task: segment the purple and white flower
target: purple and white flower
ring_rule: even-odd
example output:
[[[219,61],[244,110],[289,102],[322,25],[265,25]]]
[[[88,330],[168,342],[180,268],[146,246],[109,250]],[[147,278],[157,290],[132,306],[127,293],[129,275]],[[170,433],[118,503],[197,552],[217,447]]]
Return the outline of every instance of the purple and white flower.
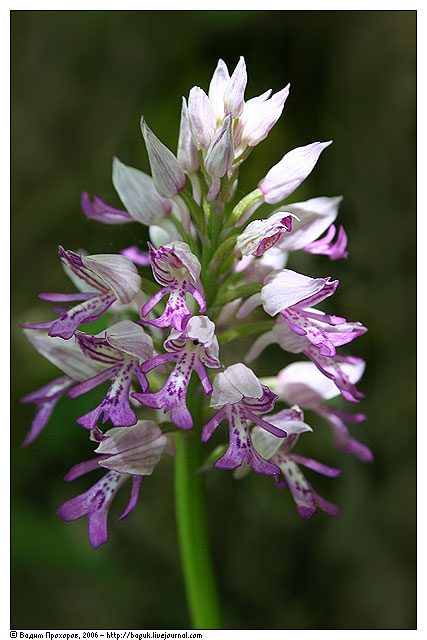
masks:
[[[101,373],[82,382],[68,391],[67,396],[74,398],[86,393],[107,380],[112,379],[112,383],[103,400],[99,406],[79,418],[77,422],[88,429],[94,429],[100,416],[103,412],[103,424],[109,418],[115,426],[126,427],[134,425],[137,421],[136,415],[129,403],[129,394],[133,376],[137,378],[143,390],[148,389],[148,383],[145,376],[142,372],[141,363],[145,363],[153,354],[153,345],[151,337],[146,334],[142,327],[128,320],[124,320],[110,327],[105,331],[95,336],[78,331],[75,335],[78,344],[84,355],[106,367]]]
[[[104,438],[96,450],[100,457],[75,465],[67,474],[64,479],[70,481],[101,467],[109,469],[107,474],[86,492],[71,499],[58,508],[57,513],[64,521],[73,521],[87,514],[89,527],[89,541],[95,549],[108,540],[107,522],[109,509],[117,491],[132,477],[132,488],[129,502],[125,510],[117,520],[124,520],[136,506],[142,482],[144,476],[151,475],[167,444],[167,439],[153,421],[143,421],[125,429],[112,429],[105,434]]]
[[[373,455],[369,448],[356,440],[350,434],[345,422],[352,423],[358,423],[364,421],[367,417],[362,413],[348,413],[325,405],[324,403],[338,395],[337,387],[332,380],[324,376],[312,362],[296,362],[281,370],[275,379],[268,378],[268,382],[281,399],[289,403],[297,403],[303,408],[312,410],[325,419],[332,428],[336,447],[345,452],[354,455],[363,461],[368,462],[373,462]],[[363,360],[353,362],[345,362],[341,364],[341,370],[353,384],[357,383],[362,377],[365,367]]]
[[[313,309],[312,307],[334,293],[339,283],[338,279],[330,282],[330,278],[312,278],[287,269],[268,275],[265,280],[261,293],[261,298],[264,309],[269,315],[274,316],[278,313],[282,315],[291,330],[298,335],[306,337],[309,342],[319,348],[319,355],[333,357],[336,353],[336,347],[346,344],[368,331],[360,322],[347,322],[345,318],[331,315]]]
[[[38,329],[49,329],[49,335],[53,337],[58,336],[66,340],[71,338],[81,323],[87,323],[92,322],[102,316],[115,301],[124,304],[130,303],[140,291],[141,285],[141,279],[134,264],[124,256],[112,254],[108,254],[85,256],[69,250],[65,250],[60,246],[58,250],[60,258],[66,271],[70,272],[70,277],[81,286],[81,292],[72,294],[50,293],[39,294],[40,298],[47,301],[63,303],[67,302],[82,301],[70,309],[63,312],[57,320],[42,323],[26,324],[23,328]]]
[[[288,426],[288,411],[295,411],[302,423],[305,415],[296,407],[290,410],[283,410],[270,417],[272,423],[279,427],[286,427],[289,431],[288,437],[284,440],[280,439],[258,427],[254,428],[252,432],[253,443],[259,454],[268,459],[273,464],[277,466],[285,478],[285,482],[280,482],[277,475],[273,476],[275,483],[280,488],[288,486],[297,507],[299,515],[305,519],[310,518],[316,511],[316,506],[330,515],[337,515],[341,512],[337,506],[327,501],[316,493],[311,485],[304,476],[299,467],[299,464],[328,477],[336,477],[340,474],[340,470],[327,466],[315,460],[293,453],[292,450],[298,439],[300,433],[311,429],[305,429],[295,430],[291,433]]]
[[[214,467],[221,469],[235,469],[241,466],[245,459],[253,468],[256,472],[271,475],[279,473],[278,468],[261,457],[254,448],[252,443],[248,423],[254,422],[275,435],[279,438],[287,437],[287,431],[277,427],[265,420],[260,416],[271,411],[278,396],[271,391],[268,387],[262,384],[252,371],[242,363],[237,363],[229,367],[215,377],[210,406],[219,410],[203,427],[201,438],[203,442],[208,441],[221,422],[227,420],[229,424],[229,445],[225,454],[215,462]]]
[[[184,429],[191,429],[193,425],[192,416],[186,405],[186,394],[192,373],[196,372],[201,382],[204,392],[208,395],[212,393],[212,385],[206,372],[205,365],[211,368],[217,368],[221,365],[218,358],[219,352],[218,342],[215,333],[215,324],[205,316],[193,316],[187,322],[182,331],[172,330],[170,335],[164,343],[164,347],[168,353],[155,356],[142,365],[141,370],[144,374],[159,366],[169,362],[176,362],[175,367],[162,388],[154,393],[133,393],[131,396],[146,406],[158,409],[163,409],[165,414],[171,409],[171,420],[177,426]]]
[[[364,397],[363,393],[359,392],[356,386],[343,367],[344,364],[359,365],[364,361],[360,358],[352,356],[345,356],[337,354],[333,357],[320,355],[318,348],[310,343],[306,336],[299,336],[292,330],[281,316],[277,320],[272,330],[266,332],[259,336],[248,352],[245,358],[245,362],[251,362],[259,356],[265,348],[271,344],[279,344],[283,350],[293,353],[303,353],[308,356],[320,371],[336,385],[345,399],[352,402],[359,402],[359,399]]]
[[[202,294],[198,289],[201,266],[199,260],[191,251],[186,243],[179,241],[174,241],[156,249],[149,243],[150,259],[154,277],[163,288],[144,304],[141,311],[141,316],[146,323],[159,327],[167,327],[172,325],[178,331],[182,331],[186,321],[192,314],[187,306],[186,293],[192,294],[199,306],[200,312],[204,312],[206,308],[206,303]],[[169,295],[165,310],[159,318],[152,320],[145,319],[149,313],[160,301],[165,295]]]

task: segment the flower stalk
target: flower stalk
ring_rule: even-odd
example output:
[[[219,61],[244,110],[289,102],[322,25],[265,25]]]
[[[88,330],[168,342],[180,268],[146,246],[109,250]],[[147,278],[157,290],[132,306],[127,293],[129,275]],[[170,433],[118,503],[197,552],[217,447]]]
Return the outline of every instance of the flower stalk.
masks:
[[[199,434],[192,432],[188,434],[178,434],[176,441],[175,482],[175,499],[178,536],[186,592],[192,627],[196,629],[221,629],[222,627],[218,596],[210,550],[205,499],[205,475],[198,472],[203,463],[204,453]],[[194,422],[201,424],[200,402],[202,398],[196,396],[193,411]]]

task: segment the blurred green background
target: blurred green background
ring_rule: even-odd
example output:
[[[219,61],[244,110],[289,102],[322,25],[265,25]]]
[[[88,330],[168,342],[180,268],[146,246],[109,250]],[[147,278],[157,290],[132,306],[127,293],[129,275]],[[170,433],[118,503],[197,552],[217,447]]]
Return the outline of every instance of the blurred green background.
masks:
[[[139,11],[31,11],[13,11],[12,16],[12,520],[12,629],[74,628],[187,629],[189,624],[176,540],[173,497],[173,462],[165,459],[145,483],[137,510],[122,524],[110,519],[110,543],[94,552],[87,542],[87,519],[67,524],[54,515],[58,505],[91,485],[88,476],[67,484],[61,478],[74,463],[91,457],[92,446],[75,418],[96,405],[98,390],[79,401],[62,399],[44,433],[28,449],[19,448],[34,415],[33,405],[19,405],[19,398],[61,374],[28,345],[17,324],[51,318],[49,304],[37,300],[38,291],[72,291],[59,265],[56,245],[93,252],[114,252],[145,239],[143,226],[106,227],[84,218],[78,205],[82,189],[120,206],[111,184],[111,156],[148,172],[148,162],[139,129],[140,114],[170,148],[176,149],[181,99],[194,84],[206,89],[219,56],[233,69],[240,55],[245,55],[249,76],[246,98],[291,82],[291,91],[281,120],[242,168],[239,189],[247,193],[286,150],[318,140],[335,140],[292,201],[322,195],[345,195],[339,218],[349,234],[350,259],[332,263],[323,256],[293,257],[290,267],[313,276],[335,276],[342,281],[329,310],[366,324],[370,331],[344,351],[365,357],[369,366],[360,387],[367,395],[358,408],[369,415],[368,422],[354,426],[353,433],[374,450],[375,464],[367,465],[332,449],[329,428],[312,414],[305,417],[315,430],[300,449],[343,471],[336,481],[307,472],[317,491],[344,509],[336,519],[319,512],[309,521],[300,520],[288,491],[275,489],[270,478],[252,474],[240,482],[229,473],[217,471],[207,474],[207,495],[213,553],[227,629],[415,629],[415,70],[416,13],[412,11]],[[258,363],[261,374],[271,375],[291,359],[272,347]],[[126,495],[118,498],[111,515],[118,515]],[[236,345],[236,359],[248,345]]]

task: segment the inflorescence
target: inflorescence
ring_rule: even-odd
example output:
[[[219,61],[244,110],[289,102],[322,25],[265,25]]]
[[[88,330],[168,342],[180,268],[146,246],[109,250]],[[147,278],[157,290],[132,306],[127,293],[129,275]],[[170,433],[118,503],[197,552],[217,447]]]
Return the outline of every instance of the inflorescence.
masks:
[[[87,491],[59,507],[58,515],[67,522],[88,514],[90,543],[96,548],[107,540],[107,514],[115,494],[128,479],[133,479],[129,503],[119,520],[127,516],[136,505],[143,477],[151,475],[163,453],[174,455],[173,432],[191,429],[205,444],[222,423],[229,423],[228,443],[207,456],[215,469],[235,470],[238,477],[250,470],[272,476],[278,487],[288,486],[301,516],[308,519],[319,508],[332,515],[340,509],[317,494],[301,470],[301,465],[332,478],[340,471],[294,452],[299,436],[313,430],[305,423],[303,410],[313,410],[331,426],[336,447],[365,461],[372,461],[372,451],[351,436],[346,424],[365,420],[363,413],[348,413],[329,407],[327,401],[340,394],[354,404],[364,395],[355,387],[364,372],[364,360],[336,351],[367,331],[363,324],[320,311],[318,304],[335,293],[339,282],[328,277],[313,278],[286,268],[289,251],[328,255],[331,260],[347,257],[347,238],[343,227],[334,227],[342,197],[318,197],[302,202],[282,204],[312,171],[321,153],[332,141],[314,143],[291,150],[261,179],[257,188],[236,202],[239,169],[254,147],[264,140],[282,113],[290,85],[272,95],[270,90],[249,100],[244,99],[247,80],[245,61],[241,57],[231,77],[225,63],[220,59],[207,91],[194,86],[182,106],[178,146],[176,156],[155,136],[142,117],[141,126],[151,169],[151,176],[114,158],[112,180],[125,209],[115,209],[96,196],[82,195],[81,206],[86,217],[108,225],[139,223],[149,227],[150,241],[146,251],[132,245],[119,254],[88,255],[59,247],[60,262],[78,292],[39,294],[42,299],[54,303],[59,317],[53,321],[24,325],[25,334],[35,349],[65,374],[21,400],[36,404],[36,414],[24,444],[32,443],[46,425],[56,404],[64,393],[73,399],[108,381],[109,386],[101,403],[76,421],[88,430],[96,446],[94,459],[75,465],[64,478],[69,481],[102,466],[107,473]],[[259,379],[252,367],[264,349],[275,342],[283,351],[304,356],[270,377]],[[233,342],[251,335],[254,340],[244,360],[224,368],[223,361],[233,361]],[[106,329],[93,336],[90,324],[103,316]],[[273,206],[265,219],[257,219],[256,210],[264,203]],[[289,407],[272,414],[276,402],[286,403]],[[100,427],[110,419],[113,426],[103,433]]]

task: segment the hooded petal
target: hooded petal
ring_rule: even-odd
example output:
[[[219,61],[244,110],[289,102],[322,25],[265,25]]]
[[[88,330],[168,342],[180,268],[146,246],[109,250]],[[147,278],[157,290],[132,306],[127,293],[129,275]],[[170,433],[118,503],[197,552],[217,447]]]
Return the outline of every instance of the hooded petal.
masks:
[[[251,369],[241,363],[236,363],[217,375],[214,380],[210,406],[213,407],[220,407],[226,404],[233,404],[242,400],[246,397],[257,398],[261,398],[264,392],[262,385]]]
[[[225,114],[224,99],[224,94],[230,80],[229,72],[227,66],[223,60],[219,59],[218,63],[211,80],[208,93],[210,102],[212,106],[217,122],[221,122]]]
[[[268,133],[280,117],[283,110],[284,104],[289,94],[289,83],[284,89],[274,94],[271,98],[262,100],[258,98],[254,98],[246,102],[240,120],[242,142],[251,147],[255,146],[267,137]]]
[[[106,340],[111,346],[120,351],[136,358],[143,362],[149,359],[153,354],[153,342],[151,336],[147,335],[141,326],[129,320],[124,320],[113,325],[106,330],[105,335]]]
[[[250,223],[246,228],[243,233],[238,236],[236,244],[236,248],[242,255],[247,256],[251,255],[256,256],[260,256],[277,243],[282,234],[292,232],[292,218],[298,219],[294,215],[287,212],[278,212],[264,220],[256,220]]]
[[[134,426],[126,428],[121,427],[112,429],[105,433],[105,438],[96,449],[96,453],[110,455],[103,458],[99,465],[118,472],[144,476],[150,475],[159,461],[167,442],[167,438],[162,433],[159,427],[153,421],[140,421]]]
[[[141,289],[141,279],[134,264],[128,259],[122,255],[110,254],[102,254],[100,255],[82,256],[81,258],[84,265],[100,278],[102,279],[106,286],[113,291],[117,298],[122,304],[129,303]]]
[[[232,117],[229,115],[224,118],[222,127],[212,141],[206,154],[205,161],[205,167],[209,175],[215,178],[222,178],[231,167],[234,159],[234,150],[232,124]]]
[[[287,269],[278,272],[274,272],[267,276],[262,291],[262,299],[264,308],[267,313],[272,316],[283,310],[296,304],[304,303],[304,306],[308,306],[314,298],[318,302],[333,294],[338,283],[338,281],[329,282],[330,278],[312,278]]]

